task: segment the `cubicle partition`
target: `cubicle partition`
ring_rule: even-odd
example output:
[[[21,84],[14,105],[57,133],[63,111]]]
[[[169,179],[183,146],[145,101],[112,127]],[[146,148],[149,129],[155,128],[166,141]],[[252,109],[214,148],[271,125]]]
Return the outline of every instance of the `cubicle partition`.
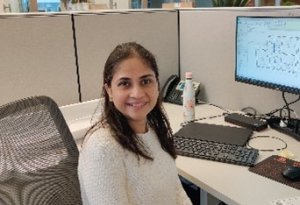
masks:
[[[171,74],[178,74],[178,13],[176,10],[164,11],[145,11],[118,12],[112,13],[75,14],[75,23],[80,77],[82,97],[83,101],[99,98],[101,90],[102,80],[102,74],[105,62],[109,54],[114,48],[118,44],[125,42],[133,41],[141,44],[148,49],[155,55],[160,71],[160,81],[163,84]]]
[[[105,62],[109,54],[117,44],[130,41],[138,42],[147,48],[156,56],[158,65],[160,69],[160,79],[162,85],[171,74],[178,74],[178,66],[179,62],[178,55],[178,10],[141,10],[137,11],[78,13],[79,12],[61,14],[57,13],[49,14],[0,15],[0,57],[1,83],[0,90],[1,96],[0,105],[15,100],[34,95],[47,95],[54,99],[60,106],[98,98],[100,97],[103,70]]]
[[[95,99],[100,97],[103,67],[109,54],[118,43],[133,41],[140,43],[153,52],[157,59],[160,70],[160,79],[162,86],[171,74],[176,74],[180,73],[182,78],[185,71],[191,71],[195,74],[193,79],[202,83],[201,99],[208,102],[235,110],[250,106],[256,108],[258,112],[264,113],[284,105],[280,91],[239,83],[234,81],[235,55],[235,20],[237,15],[288,16],[300,16],[300,7],[275,7],[261,8],[221,8],[166,10],[148,10],[108,11],[88,13],[83,12],[46,14],[0,15],[0,59],[1,81],[0,91],[1,95],[0,104],[32,95],[47,95],[53,98],[60,106]],[[292,107],[299,113],[300,109],[299,102]],[[295,99],[296,95],[288,94],[288,101]]]
[[[36,95],[47,95],[54,99],[59,105],[63,105],[78,102],[77,79],[75,67],[74,47],[73,43],[71,17],[70,15],[14,15],[6,16],[0,15],[0,69],[0,92],[1,96],[0,101],[0,105],[7,103],[14,100]]]
[[[254,107],[258,112],[265,113],[284,105],[282,98],[282,92],[269,89],[241,83],[235,82],[234,76],[235,66],[235,26],[236,16],[253,16],[257,15],[262,16],[300,16],[300,7],[266,8],[261,8],[231,8],[183,10],[180,11],[180,57],[181,77],[187,71],[192,71],[194,74],[194,80],[202,82],[201,98],[205,101],[234,110],[238,110],[247,107]],[[298,96],[292,95],[287,95],[289,101],[295,100]],[[300,111],[300,106],[298,102],[293,108],[299,113]]]

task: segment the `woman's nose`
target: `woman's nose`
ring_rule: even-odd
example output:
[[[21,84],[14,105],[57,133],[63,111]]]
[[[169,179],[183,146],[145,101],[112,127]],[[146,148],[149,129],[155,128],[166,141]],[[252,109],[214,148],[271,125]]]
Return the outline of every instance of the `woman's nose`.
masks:
[[[133,86],[131,91],[131,95],[129,96],[136,98],[140,98],[144,96],[144,91],[142,87],[137,85],[138,86]]]

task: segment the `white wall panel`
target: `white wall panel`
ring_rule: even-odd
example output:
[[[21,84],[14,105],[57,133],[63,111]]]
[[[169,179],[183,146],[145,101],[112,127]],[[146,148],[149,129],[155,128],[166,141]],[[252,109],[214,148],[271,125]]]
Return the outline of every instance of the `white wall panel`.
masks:
[[[10,17],[0,16],[0,43],[1,47],[0,52],[0,96],[0,105],[7,103],[11,101],[30,96],[39,95],[46,95],[54,99],[60,105],[64,105],[78,102],[77,82],[72,34],[71,20],[70,16],[30,16],[26,17],[22,16],[12,16]]]

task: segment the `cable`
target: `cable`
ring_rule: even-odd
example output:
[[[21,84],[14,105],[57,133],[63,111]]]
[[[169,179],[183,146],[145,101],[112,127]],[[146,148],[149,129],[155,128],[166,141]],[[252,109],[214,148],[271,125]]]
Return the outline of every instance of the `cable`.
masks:
[[[271,152],[275,151],[279,151],[283,150],[287,148],[287,143],[282,139],[278,137],[272,136],[253,136],[255,137],[251,137],[247,143],[247,146],[250,148],[257,149],[255,150],[262,151],[267,151]],[[273,139],[278,140],[284,144],[281,148],[273,149],[259,149],[254,147],[250,145],[250,142],[256,139],[260,139],[258,138],[269,138]]]
[[[183,127],[188,124],[192,122],[201,121],[202,120],[211,119],[219,117],[222,117],[228,115],[228,113],[223,113],[223,114],[211,116],[199,118],[196,118],[196,119],[184,122],[181,123],[180,126]]]
[[[227,115],[231,113],[226,109],[222,107],[211,103],[206,103],[208,102],[201,101],[202,104],[205,104],[216,107],[226,112],[218,115],[210,116],[206,117],[196,118],[192,120],[184,122],[181,123],[180,126],[183,127],[188,124],[192,122],[200,121],[202,120],[211,119],[219,117],[222,117]]]
[[[297,99],[288,103],[287,103],[283,106],[280,108],[273,110],[268,113],[264,114],[267,116],[271,116],[277,112],[281,112],[282,114],[282,111],[291,105],[299,101],[300,99],[300,94]],[[283,93],[284,101],[287,102],[284,95]],[[291,108],[290,111],[293,111]]]
[[[200,104],[205,104],[213,106],[218,108],[224,111],[229,114],[232,113],[226,109],[225,108],[215,104],[204,101],[200,100],[202,101],[198,100],[197,103]]]
[[[289,121],[291,117],[290,116],[290,111],[289,104],[286,99],[285,96],[285,92],[282,92],[282,97],[285,103],[285,105],[287,109],[288,113],[288,119]],[[281,115],[280,117],[282,117]]]
[[[225,108],[215,104],[211,103],[207,103],[207,104],[218,108],[224,111],[228,114],[232,113],[226,109]]]
[[[242,112],[246,113],[246,115],[250,115],[251,116],[256,117],[257,113],[257,110],[254,108],[250,106],[246,107],[241,109]]]

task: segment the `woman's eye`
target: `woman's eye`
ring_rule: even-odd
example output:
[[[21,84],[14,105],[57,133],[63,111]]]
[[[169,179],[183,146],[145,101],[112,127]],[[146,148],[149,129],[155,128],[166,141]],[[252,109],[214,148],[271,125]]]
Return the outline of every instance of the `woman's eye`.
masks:
[[[128,87],[130,85],[128,81],[123,81],[119,83],[118,86],[121,87]]]
[[[153,81],[150,79],[143,79],[142,82],[143,85],[146,85],[151,83]]]

